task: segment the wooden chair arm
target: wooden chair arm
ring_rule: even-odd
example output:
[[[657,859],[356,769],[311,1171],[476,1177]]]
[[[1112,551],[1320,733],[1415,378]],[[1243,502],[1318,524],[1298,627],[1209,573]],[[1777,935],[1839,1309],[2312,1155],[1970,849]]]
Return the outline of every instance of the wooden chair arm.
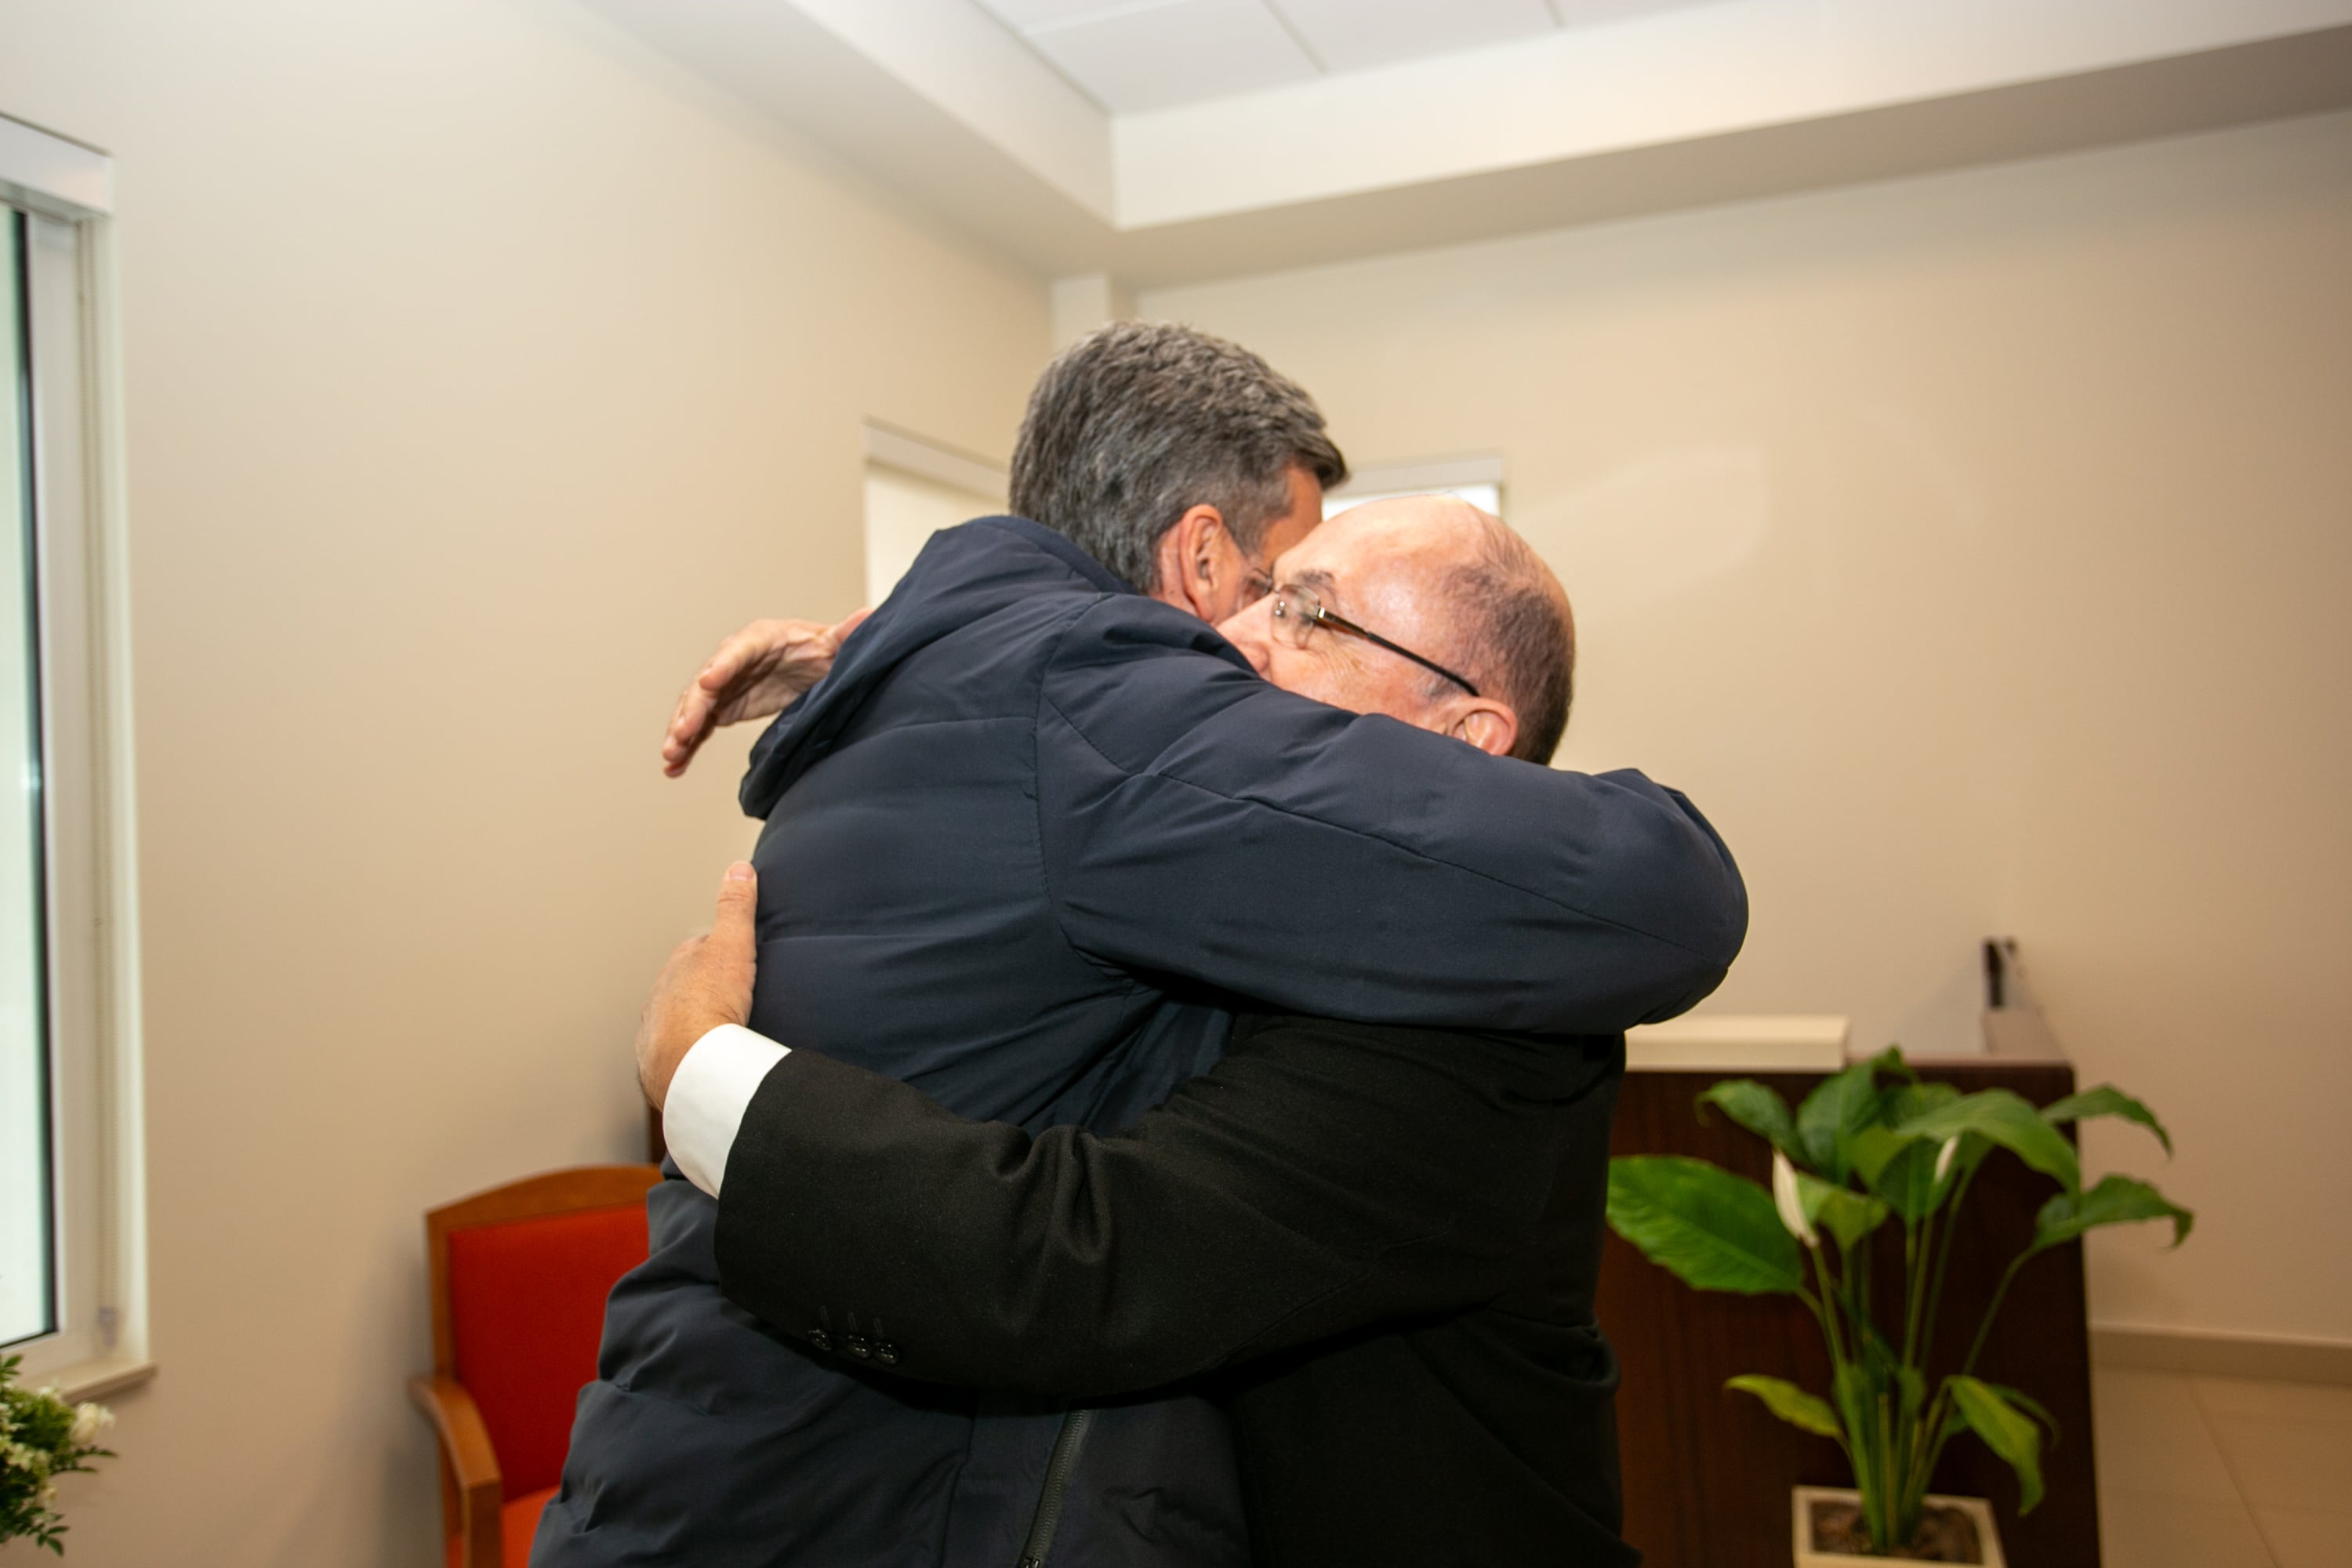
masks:
[[[484,1420],[471,1394],[454,1378],[437,1374],[412,1376],[406,1384],[413,1402],[434,1422],[447,1475],[454,1482],[457,1519],[444,1521],[465,1542],[460,1561],[466,1568],[499,1568],[503,1561],[501,1514],[503,1490],[501,1472]]]

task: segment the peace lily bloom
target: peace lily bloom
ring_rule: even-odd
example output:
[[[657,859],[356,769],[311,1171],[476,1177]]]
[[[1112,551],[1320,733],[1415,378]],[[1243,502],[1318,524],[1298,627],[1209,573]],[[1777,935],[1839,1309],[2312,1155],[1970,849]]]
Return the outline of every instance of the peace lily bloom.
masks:
[[[1956,1135],[1946,1140],[1939,1152],[1933,1173],[1933,1184],[1941,1185],[1953,1163],[1960,1142],[1959,1136]]]
[[[1804,1214],[1795,1169],[1785,1154],[1777,1149],[1773,1152],[1772,1193],[1779,1216],[1788,1231],[1807,1247],[1817,1249],[1821,1244],[1815,1228]]]

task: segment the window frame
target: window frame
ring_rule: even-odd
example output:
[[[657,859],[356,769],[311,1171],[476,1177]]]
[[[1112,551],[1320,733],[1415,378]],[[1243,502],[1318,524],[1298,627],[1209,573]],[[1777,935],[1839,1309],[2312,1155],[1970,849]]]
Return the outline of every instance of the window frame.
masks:
[[[24,1381],[57,1384],[76,1399],[113,1392],[152,1374],[148,1342],[133,755],[110,159],[94,149],[0,115],[0,205],[26,213],[33,375],[34,551],[43,764],[55,1331],[5,1347],[24,1358]]]

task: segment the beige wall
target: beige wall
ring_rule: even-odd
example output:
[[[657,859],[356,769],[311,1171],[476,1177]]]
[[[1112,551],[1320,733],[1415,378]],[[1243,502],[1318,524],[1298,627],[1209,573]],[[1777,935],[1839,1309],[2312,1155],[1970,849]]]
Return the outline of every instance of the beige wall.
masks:
[[[860,423],[868,417],[1001,457],[1049,335],[1044,284],[927,228],[556,0],[18,1],[0,9],[0,109],[107,147],[119,157],[139,715],[156,1384],[121,1398],[121,1461],[69,1490],[79,1565],[418,1563],[433,1554],[430,1447],[397,1383],[425,1360],[418,1211],[530,1169],[634,1152],[639,1125],[624,1049],[649,970],[749,832],[729,803],[740,737],[682,785],[657,778],[652,744],[676,685],[718,630],[755,613],[835,614],[860,596]],[[2182,1138],[2167,1183],[2204,1217],[2179,1258],[2133,1237],[2097,1253],[2103,1320],[2352,1339],[2352,1272],[2334,1198],[2352,1186],[2343,953],[2347,939],[2352,509],[2352,120],[2333,119],[1146,297],[1145,308],[1242,336],[1318,389],[1360,460],[1506,451],[1513,515],[1569,575],[1588,641],[1572,764],[1639,763],[1696,793],[1740,849],[1757,896],[1756,934],[1724,1006],[1853,1012],[1866,1039],[1937,1030],[1966,1008],[1975,938],[2013,931],[2084,1071],[2145,1092]],[[2138,1143],[2095,1136],[2094,1156],[2149,1163]]]
[[[2352,1179],[2342,1108],[2352,1101],[2352,119],[2337,117],[1144,296],[1142,310],[1239,337],[1319,393],[1350,456],[1373,462],[1501,449],[1512,519],[1558,564],[1577,601],[1586,646],[1581,696],[1563,762],[1582,768],[1637,763],[1694,793],[1740,853],[1754,894],[1753,938],[1718,1003],[1726,1010],[1851,1012],[1860,1043],[1951,1044],[1974,1004],[1976,940],[2013,933],[2084,1075],[2142,1092],[2170,1121],[2182,1152],[2160,1178],[2202,1221],[2185,1253],[2162,1257],[2149,1235],[2103,1237],[2093,1257],[2095,1314],[2101,1321],[2352,1340],[2352,1250],[2339,1208]],[[2152,1144],[2095,1129],[2092,1161],[2159,1168]]]
[[[566,5],[537,0],[16,1],[0,8],[0,108],[117,154],[135,610],[156,1383],[121,1400],[120,1461],[68,1489],[77,1565],[421,1563],[436,1560],[429,1441],[399,1382],[428,1362],[418,1215],[428,1205],[538,1168],[643,1151],[626,1046],[649,974],[751,832],[730,804],[740,739],[680,785],[658,778],[655,743],[675,691],[719,632],[756,613],[839,614],[860,597],[861,422],[871,417],[1001,458],[1048,341],[1045,282],[923,229]]]

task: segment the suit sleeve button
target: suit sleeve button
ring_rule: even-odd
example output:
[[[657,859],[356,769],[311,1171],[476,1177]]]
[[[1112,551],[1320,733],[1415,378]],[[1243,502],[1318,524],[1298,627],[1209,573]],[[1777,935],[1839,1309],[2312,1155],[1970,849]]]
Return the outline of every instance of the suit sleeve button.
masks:
[[[808,1331],[807,1340],[810,1345],[820,1352],[825,1352],[831,1350],[831,1337],[823,1328]]]
[[[872,1354],[872,1347],[866,1339],[859,1335],[850,1335],[844,1338],[844,1347],[851,1356],[860,1359],[866,1359]]]
[[[886,1367],[896,1365],[899,1359],[899,1349],[891,1342],[884,1341],[874,1345],[874,1358],[877,1363]]]

